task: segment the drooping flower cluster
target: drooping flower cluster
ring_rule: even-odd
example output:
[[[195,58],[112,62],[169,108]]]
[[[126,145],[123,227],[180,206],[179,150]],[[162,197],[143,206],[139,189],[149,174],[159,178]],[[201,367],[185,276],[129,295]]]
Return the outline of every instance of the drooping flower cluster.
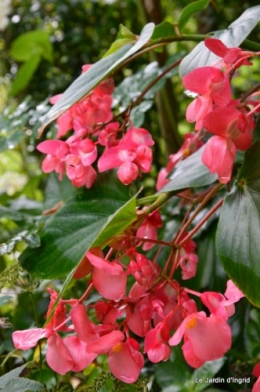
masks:
[[[126,383],[132,383],[136,381],[144,364],[144,353],[154,363],[167,360],[171,352],[170,346],[176,346],[184,336],[183,353],[188,364],[196,369],[208,361],[222,357],[231,345],[231,330],[227,322],[228,317],[234,313],[234,305],[243,295],[230,280],[225,295],[213,292],[194,293],[209,310],[209,314],[198,310],[196,303],[189,295],[189,290],[182,287],[177,281],[165,279],[158,264],[139,252],[134,248],[126,249],[124,254],[112,260],[106,259],[100,248],[94,248],[87,252],[84,261],[85,274],[92,274],[87,289],[88,295],[93,288],[103,297],[92,305],[84,306],[83,301],[86,297],[86,293],[81,299],[60,300],[51,317],[52,307],[58,295],[54,290],[49,289],[51,298],[45,327],[13,332],[13,341],[16,348],[26,350],[35,346],[40,339],[47,339],[46,362],[56,372],[63,375],[70,371],[81,371],[92,363],[99,354],[107,354],[109,367],[114,376]],[[89,311],[94,312],[97,322],[93,323],[89,317]],[[186,249],[194,253],[194,245],[190,244]],[[131,280],[133,286],[127,291],[127,284]],[[80,275],[85,275],[79,265]],[[139,342],[143,338],[143,345]]]
[[[217,173],[219,181],[224,184],[230,181],[232,173],[235,156],[237,150],[246,150],[251,146],[255,124],[253,115],[249,108],[250,99],[243,103],[236,99],[232,99],[230,81],[233,75],[234,71],[243,65],[249,65],[253,64],[247,59],[255,56],[256,54],[252,52],[246,52],[239,48],[228,48],[219,39],[209,38],[204,41],[207,48],[221,58],[214,66],[206,66],[195,69],[183,77],[183,83],[186,89],[197,94],[197,98],[189,104],[186,114],[187,121],[191,122],[195,122],[195,130],[200,131],[205,129],[213,135],[206,144],[202,157],[202,161],[209,169],[213,173]]]
[[[114,89],[113,78],[108,78],[93,89],[91,93],[74,105],[57,119],[58,127],[57,140],[48,140],[40,143],[36,148],[41,152],[47,155],[43,161],[42,166],[42,170],[46,173],[54,171],[58,173],[60,181],[65,172],[68,177],[74,186],[79,187],[85,186],[89,189],[93,184],[97,175],[96,169],[92,166],[97,162],[97,171],[103,172],[111,169],[118,168],[118,177],[123,184],[128,185],[137,178],[140,172],[148,173],[151,169],[152,157],[152,152],[151,147],[154,143],[149,132],[142,128],[134,128],[131,124],[127,131],[125,125],[123,130],[118,122],[111,122],[113,116],[111,108],[112,104],[112,94]],[[51,98],[51,103],[56,103],[60,97],[60,95]],[[97,146],[99,146],[104,150],[100,158],[98,152]],[[72,135],[67,137],[65,141],[58,139],[66,137],[69,131],[73,131]],[[83,68],[83,72],[87,72],[90,66],[86,64]]]

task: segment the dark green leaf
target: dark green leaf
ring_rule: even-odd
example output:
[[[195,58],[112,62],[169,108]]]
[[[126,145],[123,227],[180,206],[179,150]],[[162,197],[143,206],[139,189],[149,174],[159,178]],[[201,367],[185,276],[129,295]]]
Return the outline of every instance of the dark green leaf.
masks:
[[[26,249],[21,256],[20,259],[22,266],[35,276],[46,278],[51,278],[62,277],[71,271],[80,261],[88,248],[95,246],[105,246],[111,238],[125,230],[136,219],[136,204],[135,199],[128,200],[128,189],[113,178],[109,178],[105,177],[90,190],[81,189],[68,199],[62,207],[52,216],[47,220],[43,228],[40,232],[41,243],[41,247],[36,249]]]
[[[159,193],[171,191],[180,191],[180,190],[192,187],[199,187],[209,185],[217,180],[217,174],[211,174],[206,166],[202,163],[201,158],[204,148],[204,146],[189,157],[179,163],[176,167],[173,173],[170,177],[170,182],[163,188],[159,192]]]
[[[41,59],[40,55],[37,53],[29,58],[19,69],[12,84],[10,93],[11,97],[15,95],[24,89],[29,83],[31,79],[39,64]]]
[[[181,31],[182,29],[193,15],[198,12],[206,8],[208,5],[210,1],[211,0],[199,0],[189,4],[183,9],[180,17],[178,21],[178,24]]]
[[[37,391],[42,392],[44,389],[44,385],[38,382],[24,378],[16,377],[17,378],[13,378],[7,382],[1,391],[2,392],[39,392]]]
[[[45,191],[46,199],[44,202],[44,210],[56,208],[58,204],[63,202],[69,198],[74,192],[75,194],[75,188],[71,183],[71,182],[67,177],[63,177],[62,181],[59,181],[58,177],[56,173],[50,173],[48,177],[47,184]]]
[[[138,39],[134,45],[128,44],[124,46],[117,51],[93,64],[91,68],[86,72],[80,75],[69,87],[58,101],[47,114],[43,125],[40,131],[42,131],[47,125],[58,117],[78,101],[86,95],[97,85],[114,71],[127,59],[138,51],[148,42],[152,35],[154,28],[154,24],[149,22],[143,29]]]
[[[164,21],[155,27],[153,34],[151,38],[153,40],[163,38],[170,36],[175,36],[176,34],[173,26],[170,22],[166,21]]]
[[[226,46],[231,47],[237,47],[241,44],[254,28],[260,20],[260,5],[253,7],[249,8],[236,20],[228,27],[228,29],[215,32],[212,36],[221,40]],[[205,47],[204,42],[201,42],[184,58],[180,65],[179,70],[180,76],[182,77],[194,69],[207,65],[211,65],[217,61],[220,58],[214,54]]]
[[[259,290],[260,280],[260,265],[259,261],[260,247],[260,146],[260,142],[256,142],[245,154],[245,160],[240,172],[237,183],[232,193],[226,197],[221,210],[216,239],[217,251],[220,258],[227,273],[234,282],[244,293],[253,304],[260,307],[260,294]]]

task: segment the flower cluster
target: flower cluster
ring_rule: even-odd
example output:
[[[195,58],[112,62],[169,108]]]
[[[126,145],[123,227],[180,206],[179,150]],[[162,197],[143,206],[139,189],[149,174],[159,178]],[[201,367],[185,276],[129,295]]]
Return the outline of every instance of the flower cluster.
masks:
[[[118,177],[123,184],[128,185],[137,178],[140,172],[148,173],[151,169],[152,157],[152,152],[151,147],[154,143],[149,132],[142,128],[135,128],[131,125],[126,132],[125,126],[122,128],[118,122],[111,122],[113,116],[111,108],[112,104],[112,94],[114,89],[113,78],[108,78],[95,87],[90,94],[74,105],[57,119],[58,126],[57,139],[43,141],[36,147],[39,151],[47,155],[44,159],[42,165],[43,172],[48,173],[54,171],[58,173],[60,181],[65,172],[68,177],[74,186],[79,187],[85,186],[90,189],[96,179],[97,173],[93,165],[97,160],[97,168],[100,173],[111,169],[118,168]],[[104,150],[101,156],[98,160],[98,145]],[[73,132],[65,141],[59,139],[66,136],[69,130]],[[57,102],[61,95],[51,98],[52,103]],[[83,68],[83,72],[87,72],[90,66],[86,64]]]
[[[256,53],[243,51],[241,48],[228,48],[219,39],[209,38],[205,40],[205,46],[221,59],[213,66],[207,66],[198,68],[183,77],[183,83],[186,89],[198,95],[187,108],[186,117],[187,121],[191,122],[195,122],[195,130],[200,131],[205,129],[214,135],[207,141],[202,157],[202,161],[209,169],[213,173],[217,173],[220,182],[224,184],[230,181],[232,173],[235,156],[237,150],[246,150],[251,146],[255,125],[253,114],[254,110],[250,111],[248,104],[250,104],[250,98],[245,103],[235,99],[232,99],[230,82],[235,70],[244,65],[249,65],[253,64],[247,59],[255,56]]]
[[[47,339],[46,362],[56,372],[63,375],[70,371],[81,371],[94,361],[99,354],[107,355],[110,368],[115,377],[126,383],[132,383],[136,381],[144,364],[144,353],[153,364],[169,359],[171,351],[170,346],[176,346],[184,338],[182,349],[184,357],[190,366],[197,368],[209,361],[222,357],[231,346],[231,330],[227,322],[228,318],[234,313],[234,305],[243,295],[230,280],[225,295],[214,292],[198,293],[182,287],[177,281],[167,278],[157,263],[133,248],[124,248],[124,252],[110,260],[109,258],[115,249],[111,248],[106,258],[100,248],[94,248],[87,252],[81,265],[75,270],[74,278],[82,277],[86,274],[90,276],[86,293],[79,299],[59,300],[57,306],[53,308],[58,295],[54,290],[49,289],[51,299],[47,315],[47,323],[45,327],[13,332],[13,341],[16,348],[26,350],[35,346],[41,338]],[[178,264],[184,272],[184,280],[194,275],[193,261],[191,255],[194,255],[195,245],[193,241],[187,242],[184,249],[185,255],[180,257]],[[84,300],[94,288],[102,296],[95,304],[84,306]],[[199,311],[195,300],[191,298],[190,294],[197,296],[208,311]],[[183,256],[188,260],[192,267],[183,267]],[[89,315],[94,309],[96,322],[91,321]],[[133,283],[130,290],[126,290],[129,282]],[[158,226],[158,215],[155,221]]]
[[[246,51],[239,48],[227,48],[220,40],[213,38],[206,38],[205,43],[206,47],[221,58],[212,66],[206,66],[195,69],[183,77],[183,84],[186,89],[193,94],[196,94],[196,98],[189,105],[186,112],[186,121],[195,123],[195,134],[186,134],[184,142],[179,151],[174,154],[170,155],[168,165],[159,172],[156,188],[159,190],[169,182],[167,178],[177,163],[182,159],[184,159],[195,151],[203,144],[202,140],[206,130],[212,135],[206,143],[202,156],[202,161],[209,169],[211,173],[217,173],[219,181],[224,184],[230,181],[232,173],[236,152],[238,150],[244,151],[251,147],[255,125],[253,113],[259,111],[259,102],[253,99],[254,94],[250,95],[244,102],[232,98],[231,81],[235,71],[243,65],[253,65],[248,59],[260,54]]]

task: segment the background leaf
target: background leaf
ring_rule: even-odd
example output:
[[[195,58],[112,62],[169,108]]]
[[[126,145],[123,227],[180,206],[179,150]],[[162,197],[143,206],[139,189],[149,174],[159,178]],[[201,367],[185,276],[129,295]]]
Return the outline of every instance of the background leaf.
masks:
[[[36,53],[27,60],[19,69],[11,86],[10,96],[13,96],[17,94],[21,91],[28,85],[34,74],[40,62],[41,58],[40,54]]]
[[[217,174],[211,174],[206,166],[201,162],[201,156],[205,147],[204,146],[187,158],[179,162],[170,178],[170,182],[163,188],[159,192],[159,193],[171,191],[180,191],[180,190],[192,187],[199,187],[211,184],[217,180]]]
[[[105,176],[90,190],[83,189],[77,190],[64,204],[55,214],[48,219],[39,234],[41,239],[41,247],[34,249],[27,248],[21,255],[20,259],[21,265],[32,274],[39,277],[45,278],[54,278],[61,277],[69,273],[80,261],[84,255],[87,249],[93,246],[104,246],[110,238],[120,233],[128,227],[136,218],[136,203],[134,198],[129,201],[128,190],[114,178]]]
[[[214,32],[211,36],[212,37],[220,39],[226,46],[231,47],[237,47],[241,44],[254,28],[260,20],[260,5],[253,7],[246,10],[239,18],[229,25],[227,29]],[[196,68],[208,65],[211,65],[220,59],[220,58],[207,49],[203,42],[200,42],[182,61],[179,68],[179,72],[181,77],[182,77]]]
[[[12,43],[10,51],[10,55],[16,60],[22,62],[30,60],[32,56],[36,54],[41,56],[47,60],[52,61],[53,50],[52,45],[49,38],[49,34],[45,31],[39,30],[35,30],[33,31],[27,32],[18,36]]]
[[[260,277],[260,265],[259,261],[260,247],[260,146],[260,142],[256,142],[245,154],[245,160],[240,172],[237,183],[232,193],[227,196],[221,210],[216,239],[217,251],[220,258],[227,273],[230,277],[254,305],[260,307],[260,295],[259,291]]]
[[[183,9],[179,19],[178,21],[179,29],[182,30],[182,29],[187,23],[192,16],[196,13],[206,8],[208,5],[210,1],[211,0],[199,0],[189,4]]]

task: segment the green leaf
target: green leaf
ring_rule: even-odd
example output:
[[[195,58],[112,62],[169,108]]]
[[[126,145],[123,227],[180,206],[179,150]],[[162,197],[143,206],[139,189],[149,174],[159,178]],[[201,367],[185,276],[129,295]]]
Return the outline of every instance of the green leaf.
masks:
[[[156,26],[154,30],[153,34],[151,38],[153,40],[163,38],[170,36],[176,36],[176,34],[173,26],[170,22],[166,21],[164,21]]]
[[[189,4],[183,9],[178,21],[178,24],[181,31],[183,27],[184,27],[192,16],[196,13],[206,8],[208,5],[210,1],[211,0],[199,0]]]
[[[46,115],[44,122],[40,130],[41,133],[47,125],[58,117],[68,109],[75,103],[89,93],[92,89],[113,72],[127,59],[138,51],[148,42],[152,35],[154,28],[154,24],[149,22],[143,29],[138,39],[134,45],[130,44],[125,45],[117,51],[93,64],[87,72],[81,74],[69,87],[62,96]]]
[[[48,61],[52,61],[53,52],[53,48],[49,38],[49,34],[45,31],[39,30],[35,30],[33,31],[27,32],[18,36],[12,43],[10,51],[10,55],[16,60],[22,62],[30,60],[31,57],[37,54],[43,57]]]
[[[260,307],[260,294],[259,290],[260,280],[260,265],[259,261],[260,247],[260,146],[260,142],[256,142],[245,154],[245,160],[238,177],[238,181],[231,194],[227,196],[221,210],[216,239],[217,251],[220,258],[227,273],[234,282],[254,305]]]
[[[237,47],[241,44],[254,28],[260,20],[260,5],[253,7],[249,8],[236,20],[226,29],[215,32],[211,37],[217,38],[221,40],[226,46],[231,47]],[[202,66],[211,65],[217,61],[220,58],[211,52],[211,51],[207,49],[203,42],[201,42],[183,59],[180,65],[179,70],[180,76],[182,77],[191,71],[197,68]]]
[[[118,33],[116,39],[112,44],[108,50],[103,57],[105,57],[113,53],[123,46],[129,43],[134,44],[136,38],[135,34],[130,31],[127,27],[122,24],[120,24]]]
[[[27,367],[28,363],[26,363],[12,370],[4,375],[0,377],[0,388],[3,388],[9,380],[10,380],[14,378],[19,376],[26,367]]]
[[[114,178],[105,176],[90,190],[83,189],[77,190],[64,204],[55,214],[48,219],[39,234],[41,239],[41,247],[34,249],[26,249],[20,257],[20,261],[23,267],[29,271],[33,275],[44,278],[59,278],[69,273],[80,261],[88,249],[94,246],[99,246],[104,247],[112,237],[124,231],[136,218],[136,202],[134,197],[129,202],[128,190]]]
[[[204,146],[184,160],[181,161],[176,167],[173,173],[170,177],[170,182],[163,188],[158,192],[160,193],[172,191],[180,191],[180,190],[192,187],[200,187],[208,185],[216,181],[218,176],[215,174],[211,174],[206,166],[201,162],[201,156],[205,147]]]
[[[19,69],[11,86],[10,96],[13,96],[17,94],[25,88],[26,88],[33,76],[36,70],[37,69],[41,59],[40,55],[36,53],[27,60]]]
[[[13,378],[7,382],[1,391],[2,392],[39,392],[37,391],[42,392],[44,389],[44,385],[38,382],[24,378],[16,377],[17,378]]]

